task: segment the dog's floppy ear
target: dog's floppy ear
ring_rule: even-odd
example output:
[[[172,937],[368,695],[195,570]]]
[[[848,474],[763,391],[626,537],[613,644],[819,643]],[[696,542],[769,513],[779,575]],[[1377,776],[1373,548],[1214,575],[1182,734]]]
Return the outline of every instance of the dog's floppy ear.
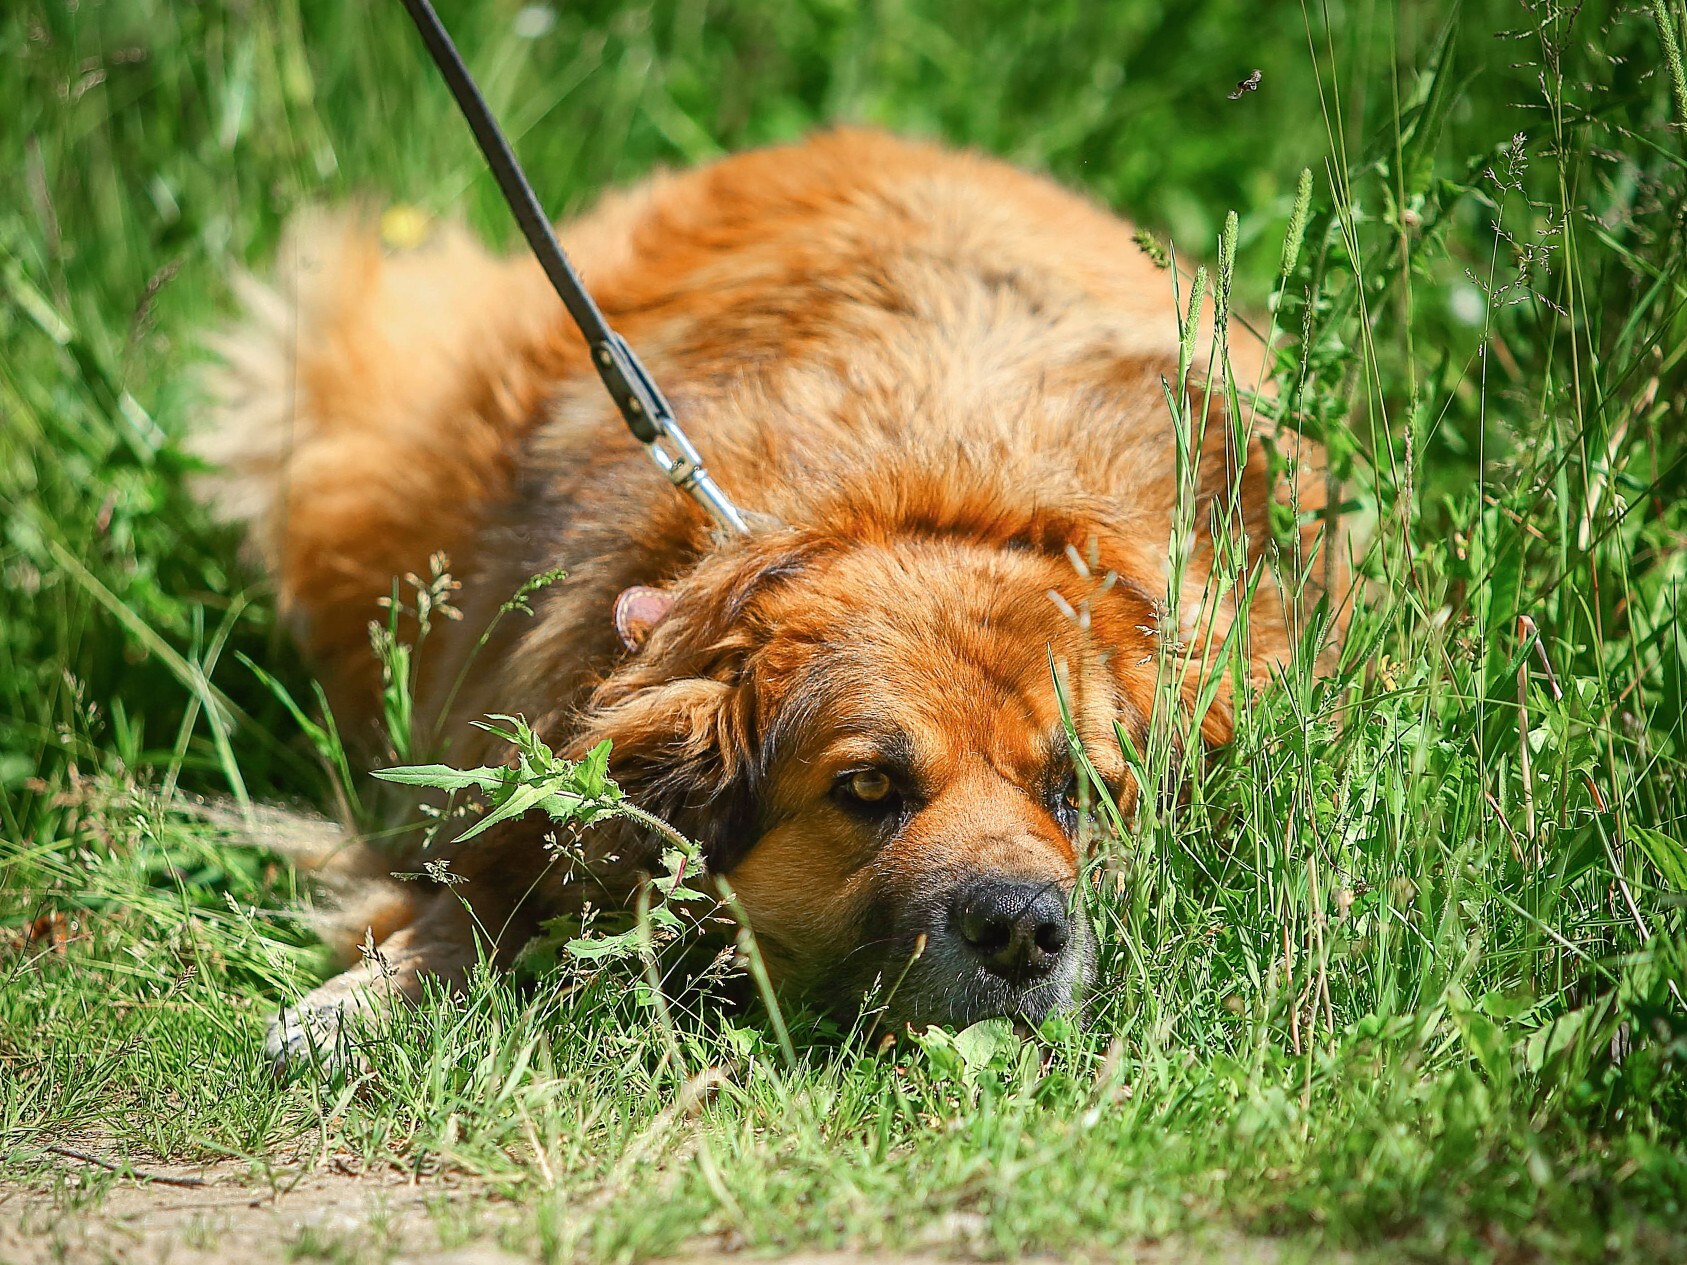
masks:
[[[1327,533],[1329,492],[1325,451],[1321,445],[1289,429],[1257,419],[1244,451],[1236,452],[1226,443],[1228,426],[1216,403],[1208,409],[1195,514],[1196,541],[1184,583],[1184,610],[1208,611],[1184,639],[1213,653],[1182,685],[1186,703],[1194,704],[1214,675],[1228,672],[1217,653],[1235,617],[1240,588],[1225,596],[1211,581],[1210,572],[1221,552],[1214,539],[1215,531],[1235,531],[1245,534],[1247,575],[1257,581],[1247,616],[1248,677],[1255,692],[1266,687],[1274,672],[1286,668],[1320,614],[1320,603],[1327,592],[1345,592],[1344,541],[1340,528]],[[1235,699],[1229,679],[1220,679],[1202,716],[1201,735],[1207,746],[1222,746],[1233,740]],[[1315,652],[1328,668],[1346,619],[1338,610],[1330,626],[1331,638]]]
[[[605,737],[611,741],[610,773],[634,802],[661,817],[701,845],[708,865],[718,873],[727,870],[755,840],[757,806],[762,777],[754,678],[748,665],[761,636],[755,625],[754,604],[759,593],[801,570],[811,548],[789,538],[758,541],[724,556],[716,555],[670,590],[632,587],[622,593],[616,604],[616,625],[635,654],[601,684],[591,700],[582,741],[587,747]]]
[[[674,598],[673,592],[642,585],[633,585],[619,593],[614,608],[614,622],[618,635],[627,649],[635,653],[640,650],[656,627],[667,617],[673,606]]]
[[[760,779],[750,727],[752,713],[747,686],[692,676],[638,691],[603,716],[598,731],[612,738],[610,773],[631,800],[674,826],[699,845],[710,870],[724,873],[754,841],[756,797]]]

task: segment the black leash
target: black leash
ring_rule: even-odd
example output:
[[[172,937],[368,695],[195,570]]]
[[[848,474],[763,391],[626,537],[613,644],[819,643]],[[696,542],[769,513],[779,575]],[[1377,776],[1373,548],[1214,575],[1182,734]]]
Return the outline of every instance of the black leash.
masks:
[[[708,475],[697,451],[680,428],[667,401],[634,351],[608,324],[563,251],[517,159],[429,0],[402,0],[466,120],[524,236],[589,347],[599,375],[630,430],[670,481],[697,501],[718,525],[738,534],[749,534],[745,518]]]

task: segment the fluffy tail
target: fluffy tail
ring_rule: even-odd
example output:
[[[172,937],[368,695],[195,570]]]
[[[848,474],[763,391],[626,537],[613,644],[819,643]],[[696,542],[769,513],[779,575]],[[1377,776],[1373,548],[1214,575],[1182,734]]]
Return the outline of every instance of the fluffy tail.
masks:
[[[334,821],[310,812],[256,803],[244,809],[227,799],[187,800],[182,806],[192,815],[217,829],[233,844],[277,854],[313,878],[317,899],[303,912],[303,920],[313,934],[330,948],[342,968],[358,959],[358,948],[370,935],[377,944],[413,920],[418,901],[429,890],[417,881],[399,881],[390,873],[395,865],[407,863],[398,853],[368,845]]]
[[[421,249],[389,253],[369,216],[308,211],[293,222],[284,238],[273,284],[243,275],[234,285],[242,308],[235,325],[208,341],[220,359],[204,375],[207,408],[188,445],[215,468],[197,487],[221,518],[245,524],[250,548],[275,577],[281,603],[306,649],[340,694],[371,678],[366,628],[396,575],[425,572],[430,554],[444,550],[458,575],[473,564],[468,554],[483,509],[508,483],[511,439],[533,415],[538,401],[531,353],[554,311],[530,268],[494,259],[458,229],[443,230]]]

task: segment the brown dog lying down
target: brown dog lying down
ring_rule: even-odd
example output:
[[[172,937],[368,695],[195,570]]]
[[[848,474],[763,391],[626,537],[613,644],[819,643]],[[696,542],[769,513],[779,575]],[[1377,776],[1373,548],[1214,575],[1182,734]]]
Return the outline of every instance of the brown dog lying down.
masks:
[[[1269,547],[1272,481],[1257,433],[1237,472],[1220,392],[1211,394],[1179,633],[1164,622],[1176,485],[1173,430],[1161,379],[1177,380],[1178,328],[1171,278],[1142,255],[1124,222],[1047,182],[983,157],[863,132],[841,131],[645,182],[562,229],[562,239],[614,325],[639,349],[720,483],[753,519],[750,538],[725,538],[663,480],[626,432],[535,263],[493,259],[458,233],[390,256],[357,217],[309,217],[288,235],[276,290],[247,283],[245,323],[221,341],[213,410],[198,445],[221,469],[209,492],[222,513],[244,521],[345,729],[375,739],[379,678],[368,630],[394,580],[446,552],[466,617],[430,634],[417,729],[447,734],[446,760],[467,765],[502,758],[467,721],[486,713],[523,713],[565,755],[613,740],[612,773],[631,798],[699,840],[710,868],[730,878],[779,990],[842,1011],[899,977],[889,1018],[898,1024],[1041,1016],[1071,1003],[1093,956],[1088,930],[1069,910],[1080,866],[1075,770],[1051,678],[1050,655],[1064,666],[1086,750],[1127,813],[1135,795],[1112,726],[1143,742],[1155,690],[1157,637],[1224,637],[1237,612],[1210,584],[1209,520],[1234,498],[1255,560]],[[462,887],[415,888],[371,920],[382,966],[357,965],[276,1019],[270,1049],[282,1060],[331,1035],[341,1015],[416,993],[423,973],[460,983],[480,950],[507,959],[544,918],[631,894],[654,859],[653,843],[625,824],[595,827],[585,875],[549,864],[543,820],[500,825],[451,857]],[[1256,684],[1287,658],[1314,594],[1280,592],[1266,567],[1251,608],[1247,648]],[[1315,447],[1285,433],[1274,442],[1299,461],[1300,548],[1314,551],[1324,493]],[[567,570],[474,653],[494,611],[528,576]],[[1200,728],[1209,744],[1228,739],[1233,703],[1225,680]],[[1233,357],[1244,388],[1257,377],[1258,351]],[[407,869],[387,854],[371,870]]]

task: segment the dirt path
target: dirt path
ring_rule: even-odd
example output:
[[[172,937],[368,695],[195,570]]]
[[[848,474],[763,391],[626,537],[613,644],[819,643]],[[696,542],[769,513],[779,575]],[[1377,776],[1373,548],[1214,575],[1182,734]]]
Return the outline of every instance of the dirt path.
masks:
[[[285,1261],[406,1262],[410,1265],[504,1265],[533,1258],[506,1250],[498,1242],[516,1218],[472,1185],[446,1178],[414,1183],[399,1178],[300,1170],[275,1172],[269,1180],[255,1180],[245,1165],[184,1166],[147,1163],[140,1178],[112,1174],[67,1158],[35,1183],[0,1185],[0,1265],[62,1262],[66,1265],[254,1265]]]
[[[0,1265],[264,1265],[317,1261],[345,1265],[517,1265],[542,1259],[523,1226],[520,1211],[473,1181],[446,1176],[410,1182],[397,1175],[349,1174],[318,1167],[281,1168],[261,1176],[236,1161],[195,1167],[149,1162],[132,1173],[115,1173],[65,1154],[46,1161],[37,1180],[0,1183]],[[1306,1257],[1271,1240],[1219,1236],[1199,1244],[1162,1242],[1094,1259],[1136,1265],[1286,1265]],[[965,1265],[952,1255],[897,1256],[844,1253],[795,1254],[777,1258],[777,1265]],[[699,1251],[673,1265],[741,1265],[775,1258]],[[1325,1263],[1351,1259],[1327,1252],[1316,1254]]]

